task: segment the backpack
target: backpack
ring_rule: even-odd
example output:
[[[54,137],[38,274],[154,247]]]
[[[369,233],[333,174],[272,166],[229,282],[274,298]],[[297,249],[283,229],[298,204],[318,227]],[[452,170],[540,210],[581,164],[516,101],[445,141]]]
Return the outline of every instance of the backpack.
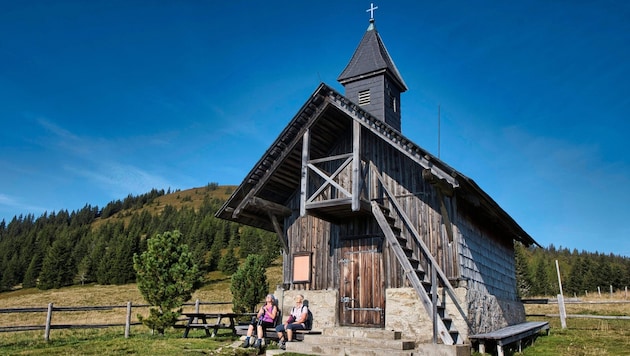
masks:
[[[307,308],[308,314],[307,313],[307,318],[304,323],[305,327],[305,329],[310,330],[312,327],[313,319],[313,315],[310,308]],[[303,310],[304,306],[304,304],[302,307]]]
[[[310,330],[312,326],[313,316],[313,315],[310,309],[305,305],[304,304],[301,308],[300,312],[302,312],[304,307],[307,307],[307,317],[304,323],[305,328],[306,330]],[[294,321],[293,317],[293,313],[295,310],[295,306],[291,311],[288,322],[290,322]]]
[[[274,320],[274,326],[278,326],[276,325],[282,324],[282,310],[281,312],[280,308],[277,308],[276,318]]]

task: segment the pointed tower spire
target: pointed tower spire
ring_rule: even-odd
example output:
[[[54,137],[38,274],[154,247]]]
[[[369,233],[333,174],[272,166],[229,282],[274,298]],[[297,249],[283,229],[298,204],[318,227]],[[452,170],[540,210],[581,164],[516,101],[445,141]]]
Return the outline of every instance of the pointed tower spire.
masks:
[[[378,8],[372,4],[367,11],[371,13],[370,23],[367,30],[348,64],[337,79],[345,87],[345,96],[359,105],[376,117],[392,126],[399,131],[401,130],[400,99],[400,94],[408,89],[389,54],[376,28],[373,16],[374,10]]]

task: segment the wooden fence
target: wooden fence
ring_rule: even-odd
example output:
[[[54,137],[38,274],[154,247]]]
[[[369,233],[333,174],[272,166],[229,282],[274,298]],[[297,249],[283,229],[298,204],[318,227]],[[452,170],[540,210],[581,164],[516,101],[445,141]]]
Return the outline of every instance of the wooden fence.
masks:
[[[49,303],[47,307],[8,308],[0,309],[0,314],[40,313],[46,312],[46,320],[44,325],[22,325],[0,326],[0,332],[16,332],[21,331],[44,330],[44,339],[48,341],[50,338],[50,331],[53,329],[91,329],[124,326],[124,332],[125,338],[129,338],[131,326],[143,324],[139,322],[132,322],[132,308],[147,308],[151,306],[147,304],[137,304],[133,305],[130,301],[125,305],[93,306],[83,306],[55,307],[53,303]],[[126,313],[125,320],[117,323],[79,324],[53,324],[52,321],[53,312],[100,312],[126,308]],[[194,306],[194,311],[199,314],[201,305],[231,305],[233,302],[202,302],[196,299],[195,303],[185,303],[183,307],[190,306]]]
[[[584,304],[588,305],[599,304],[630,304],[630,300],[607,300],[585,301],[575,298],[564,299],[564,304]],[[622,315],[603,315],[581,314],[566,314],[566,318],[583,318],[598,319],[621,320],[630,320],[630,316]],[[553,298],[551,299],[543,299],[523,299],[520,301],[524,304],[558,304],[558,299]],[[527,317],[542,317],[557,318],[562,316],[559,314],[526,314]]]

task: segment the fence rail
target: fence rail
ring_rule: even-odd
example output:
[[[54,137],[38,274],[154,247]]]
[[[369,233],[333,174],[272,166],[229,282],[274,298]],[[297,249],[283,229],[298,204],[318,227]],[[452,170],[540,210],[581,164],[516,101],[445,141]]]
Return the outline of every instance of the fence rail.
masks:
[[[585,301],[578,298],[569,298],[564,300],[564,304],[583,304],[587,305],[610,304],[630,304],[630,300],[605,300]],[[597,319],[620,320],[630,320],[630,316],[622,315],[604,315],[582,314],[566,314],[565,318],[582,318]],[[520,301],[524,304],[558,304],[558,299],[554,298],[545,298],[535,299],[523,299]],[[544,313],[540,314],[526,314],[526,317],[538,317],[557,318],[561,316],[560,314],[553,314]]]
[[[584,318],[597,319],[620,320],[630,320],[630,316],[615,316],[599,315],[577,314],[567,314],[566,317],[569,318]],[[560,314],[527,314],[527,316],[538,317],[560,318]]]
[[[52,302],[46,307],[1,308],[0,309],[0,314],[42,313],[47,312],[46,321],[44,325],[22,325],[0,326],[0,333],[5,332],[35,331],[40,330],[45,330],[44,336],[45,340],[50,340],[50,331],[54,329],[91,329],[125,326],[125,337],[129,337],[131,326],[142,325],[141,322],[131,322],[132,308],[149,308],[150,304],[133,304],[129,302],[125,305],[84,306],[62,306],[56,307]],[[124,322],[116,323],[69,324],[52,324],[52,318],[53,312],[96,312],[109,311],[115,309],[123,309],[127,309],[126,316]],[[184,306],[195,306],[195,313],[199,313],[201,305],[231,305],[233,302],[204,302],[197,300],[193,303],[184,303]]]

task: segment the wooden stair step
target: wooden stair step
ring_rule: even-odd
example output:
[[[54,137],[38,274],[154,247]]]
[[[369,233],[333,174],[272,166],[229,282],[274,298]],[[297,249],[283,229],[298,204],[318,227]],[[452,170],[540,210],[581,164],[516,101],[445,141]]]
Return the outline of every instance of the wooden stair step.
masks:
[[[400,340],[402,336],[401,332],[398,331],[388,330],[377,328],[351,327],[336,327],[332,328],[325,328],[321,331],[323,336],[345,337],[360,338],[371,338],[375,339],[396,340]]]
[[[330,345],[332,344],[340,346],[354,346],[366,348],[377,348],[391,350],[409,350],[415,348],[415,342],[413,341],[400,339],[396,340],[364,337],[342,337],[318,335],[320,336],[311,336],[305,337],[303,342],[304,344],[319,345]]]

